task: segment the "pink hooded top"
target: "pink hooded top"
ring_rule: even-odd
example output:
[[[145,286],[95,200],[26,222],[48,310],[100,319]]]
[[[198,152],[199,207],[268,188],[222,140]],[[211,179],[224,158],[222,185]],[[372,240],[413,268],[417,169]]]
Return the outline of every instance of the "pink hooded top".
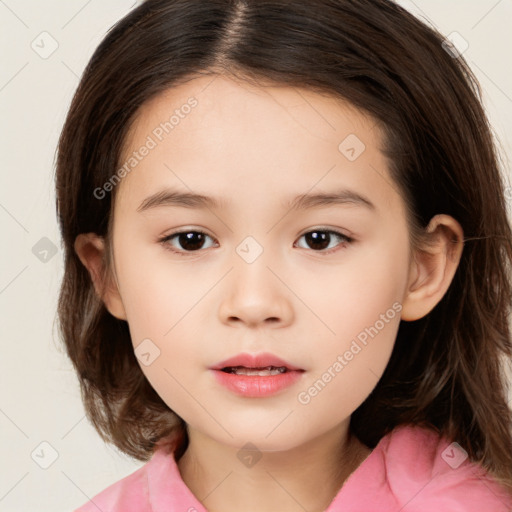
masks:
[[[478,465],[469,461],[466,453],[459,445],[439,436],[433,431],[418,426],[399,426],[382,438],[373,450],[344,483],[325,512],[510,512],[512,508],[512,497]],[[207,512],[207,510],[193,494],[183,481],[173,454],[160,447],[147,463],[131,474],[108,487],[74,512]]]

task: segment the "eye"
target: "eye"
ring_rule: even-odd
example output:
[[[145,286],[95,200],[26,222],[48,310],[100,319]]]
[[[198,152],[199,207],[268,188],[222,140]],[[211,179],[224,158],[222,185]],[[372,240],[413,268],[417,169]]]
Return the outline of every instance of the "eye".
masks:
[[[183,256],[188,252],[196,252],[201,249],[205,248],[204,243],[206,238],[209,238],[213,240],[209,235],[202,231],[198,230],[183,230],[185,231],[176,232],[166,236],[159,240],[166,249]],[[174,244],[170,242],[178,242],[181,248],[176,249]]]
[[[189,229],[176,232],[167,235],[159,240],[166,250],[169,250],[181,256],[185,256],[188,253],[196,252],[209,247],[204,245],[207,238],[214,240],[208,234],[200,230]],[[311,248],[318,252],[325,254],[329,254],[338,250],[335,246],[342,245],[347,245],[354,241],[353,239],[334,230],[324,229],[315,229],[303,234],[299,239],[304,238],[309,247],[304,248]],[[341,240],[342,243],[332,245],[333,239]],[[180,247],[175,247],[177,242]]]
[[[332,247],[336,247],[336,245],[347,245],[353,242],[353,239],[334,230],[322,229],[315,229],[301,235],[300,239],[304,237],[309,247],[317,250],[314,252],[321,252],[325,254],[329,254],[338,250],[335,248],[332,251]],[[333,238],[341,240],[341,244],[332,245]],[[326,251],[325,249],[331,249]]]

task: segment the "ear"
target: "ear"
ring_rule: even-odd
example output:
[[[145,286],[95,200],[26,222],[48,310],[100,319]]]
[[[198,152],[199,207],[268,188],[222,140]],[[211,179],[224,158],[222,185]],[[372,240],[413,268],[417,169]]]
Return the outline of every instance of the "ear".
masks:
[[[105,268],[105,243],[103,237],[99,236],[95,233],[88,233],[77,235],[74,245],[75,251],[83,264],[89,272],[97,295],[104,303],[109,312],[118,319],[127,320],[126,314],[119,291],[117,280],[113,279],[112,275],[107,276],[108,282],[104,284],[103,279]],[[106,284],[103,296],[102,295],[102,288]]]
[[[441,214],[433,217],[425,230],[430,234],[429,239],[430,243],[421,249],[414,253],[410,268],[409,278],[405,296],[402,305],[402,320],[409,321],[420,319],[429,313],[441,300],[450,286],[461,258],[464,241],[464,235],[463,230],[459,223],[451,216]]]

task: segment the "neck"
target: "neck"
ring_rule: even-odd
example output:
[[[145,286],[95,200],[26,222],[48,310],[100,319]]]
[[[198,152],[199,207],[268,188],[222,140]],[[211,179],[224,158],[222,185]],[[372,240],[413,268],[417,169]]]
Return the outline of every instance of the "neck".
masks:
[[[189,444],[184,454],[177,462],[180,473],[186,485],[209,512],[274,512],[278,510],[283,512],[324,511],[332,501],[345,481],[369,454],[370,450],[348,431],[348,423],[319,437],[287,451],[262,452],[223,445],[193,429],[189,429]]]

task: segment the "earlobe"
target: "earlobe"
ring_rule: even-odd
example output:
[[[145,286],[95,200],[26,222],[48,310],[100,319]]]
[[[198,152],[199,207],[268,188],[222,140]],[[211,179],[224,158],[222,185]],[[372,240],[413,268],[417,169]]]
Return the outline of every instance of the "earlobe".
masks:
[[[125,311],[117,285],[112,278],[112,276],[108,276],[108,283],[104,283],[105,261],[105,244],[103,238],[95,233],[85,233],[77,236],[74,245],[75,251],[82,263],[87,269],[89,273],[97,295],[104,303],[109,312],[118,319],[127,320]]]
[[[441,300],[451,284],[461,258],[463,247],[463,230],[459,223],[451,216],[440,214],[432,218],[426,230],[430,235],[430,243],[414,254],[410,267],[409,279],[402,306],[402,320],[413,321],[421,318],[428,314]]]

